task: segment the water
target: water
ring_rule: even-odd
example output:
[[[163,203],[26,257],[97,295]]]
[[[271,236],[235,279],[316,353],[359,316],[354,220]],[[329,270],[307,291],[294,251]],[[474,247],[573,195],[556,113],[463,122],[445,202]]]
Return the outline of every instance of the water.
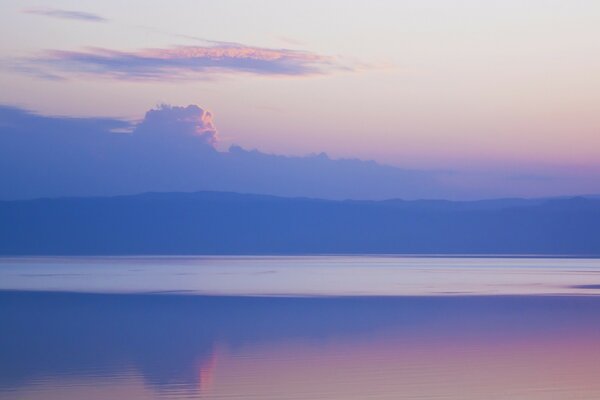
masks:
[[[322,256],[318,257],[142,257],[0,258],[0,289],[58,291],[104,293],[186,293],[213,295],[324,296],[452,295],[537,294],[587,295],[600,293],[600,259],[459,257],[389,257]]]
[[[22,258],[0,259],[0,328],[0,399],[9,399],[361,399],[600,399],[600,259],[492,258],[299,257],[135,258]]]

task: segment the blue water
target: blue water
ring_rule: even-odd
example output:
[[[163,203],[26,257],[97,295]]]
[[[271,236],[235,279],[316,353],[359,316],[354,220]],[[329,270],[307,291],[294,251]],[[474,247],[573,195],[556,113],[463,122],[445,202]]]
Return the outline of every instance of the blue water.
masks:
[[[487,399],[600,399],[600,280],[598,260],[526,258],[442,258],[349,257],[187,258],[60,258],[4,259],[0,261],[0,356],[0,399],[251,399],[345,399],[433,399],[454,400]]]

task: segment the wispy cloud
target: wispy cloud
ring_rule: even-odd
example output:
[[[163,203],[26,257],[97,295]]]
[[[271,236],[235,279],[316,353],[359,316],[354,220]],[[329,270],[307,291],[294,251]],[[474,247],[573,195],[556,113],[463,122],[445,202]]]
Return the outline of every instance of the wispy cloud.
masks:
[[[93,22],[107,22],[108,20],[101,16],[92,13],[79,11],[50,8],[33,8],[21,10],[23,13],[43,16],[55,18],[77,20]]]
[[[42,70],[47,74],[57,75],[66,77],[74,75],[91,75],[118,79],[135,80],[201,79],[216,74],[248,73],[258,75],[287,76],[302,76],[329,73],[343,68],[334,58],[309,52],[286,49],[275,49],[256,47],[233,43],[210,42],[201,46],[184,46],[165,48],[144,49],[135,51],[122,51],[100,48],[90,48],[80,51],[68,51],[56,50],[48,51],[41,55],[21,62],[22,70],[36,68]]]

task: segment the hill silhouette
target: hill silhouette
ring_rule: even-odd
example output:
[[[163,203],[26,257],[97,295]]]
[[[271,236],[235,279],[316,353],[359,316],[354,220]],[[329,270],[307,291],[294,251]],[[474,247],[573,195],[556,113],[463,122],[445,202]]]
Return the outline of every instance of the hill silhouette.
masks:
[[[210,254],[353,254],[364,253],[391,254],[532,254],[555,255],[600,255],[600,199],[586,198],[536,199],[506,199],[464,202],[437,200],[338,201],[218,192],[198,192],[194,193],[148,193],[134,196],[44,199],[0,202],[0,254],[9,255]]]

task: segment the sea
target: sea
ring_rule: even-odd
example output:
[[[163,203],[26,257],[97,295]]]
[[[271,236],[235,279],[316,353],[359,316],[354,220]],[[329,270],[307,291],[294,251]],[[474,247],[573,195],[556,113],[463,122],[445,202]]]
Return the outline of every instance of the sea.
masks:
[[[378,399],[495,400],[555,400],[600,399],[600,259],[532,256],[384,256],[337,256],[132,257],[0,257],[0,399],[63,400],[129,399],[360,400]]]

